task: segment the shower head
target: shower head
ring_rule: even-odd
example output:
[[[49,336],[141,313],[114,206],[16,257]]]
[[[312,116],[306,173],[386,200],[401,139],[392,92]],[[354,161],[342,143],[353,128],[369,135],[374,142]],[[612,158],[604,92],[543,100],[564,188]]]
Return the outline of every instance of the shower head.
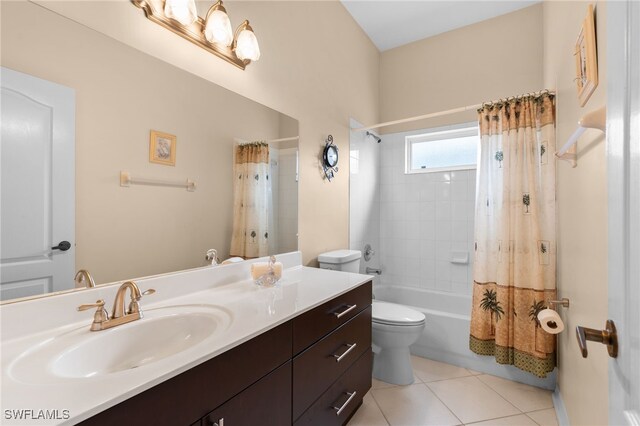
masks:
[[[372,137],[379,143],[381,142],[381,138],[378,136],[368,131],[366,133],[367,136],[371,136]]]

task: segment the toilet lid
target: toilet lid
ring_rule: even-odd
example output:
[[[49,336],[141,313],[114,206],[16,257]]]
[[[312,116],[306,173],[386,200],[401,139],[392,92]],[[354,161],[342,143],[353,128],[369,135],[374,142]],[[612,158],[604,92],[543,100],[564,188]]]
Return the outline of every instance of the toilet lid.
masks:
[[[402,305],[386,302],[382,302],[374,300],[372,304],[372,321],[379,323],[393,325],[411,325],[420,324],[425,321],[425,315],[420,312]]]

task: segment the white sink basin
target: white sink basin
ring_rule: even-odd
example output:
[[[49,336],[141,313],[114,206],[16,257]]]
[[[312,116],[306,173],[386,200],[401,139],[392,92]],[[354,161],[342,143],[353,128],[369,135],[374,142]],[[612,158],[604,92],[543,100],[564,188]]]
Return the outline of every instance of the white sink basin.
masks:
[[[89,331],[89,323],[82,327],[59,335],[25,352],[16,359],[9,369],[11,376],[18,381],[37,384],[57,382],[61,379],[83,379],[112,375],[144,367],[155,362],[177,355],[207,342],[228,328],[232,320],[232,315],[223,308],[211,305],[183,305],[172,307],[144,310],[144,317],[139,320],[102,331]]]

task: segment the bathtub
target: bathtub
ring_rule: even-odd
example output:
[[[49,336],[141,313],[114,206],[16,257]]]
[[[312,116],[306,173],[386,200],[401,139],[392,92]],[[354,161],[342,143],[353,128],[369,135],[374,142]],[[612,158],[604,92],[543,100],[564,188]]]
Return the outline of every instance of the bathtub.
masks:
[[[415,344],[411,346],[411,353],[418,356],[452,364],[515,381],[551,390],[555,390],[556,380],[556,369],[543,380],[509,365],[502,365],[495,362],[493,357],[477,355],[469,350],[469,340],[471,301],[471,296],[432,290],[421,289],[412,287],[380,285],[374,287],[374,295],[377,300],[385,301],[405,305],[424,313],[426,317],[426,326],[421,336]]]

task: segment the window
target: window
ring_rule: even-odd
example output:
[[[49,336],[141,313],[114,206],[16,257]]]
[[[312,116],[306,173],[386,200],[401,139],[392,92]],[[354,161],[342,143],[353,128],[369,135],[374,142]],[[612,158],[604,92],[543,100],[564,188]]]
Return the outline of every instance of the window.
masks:
[[[450,170],[460,170],[476,168],[479,139],[479,131],[477,126],[468,126],[452,130],[436,131],[406,137],[406,173],[420,173]]]

